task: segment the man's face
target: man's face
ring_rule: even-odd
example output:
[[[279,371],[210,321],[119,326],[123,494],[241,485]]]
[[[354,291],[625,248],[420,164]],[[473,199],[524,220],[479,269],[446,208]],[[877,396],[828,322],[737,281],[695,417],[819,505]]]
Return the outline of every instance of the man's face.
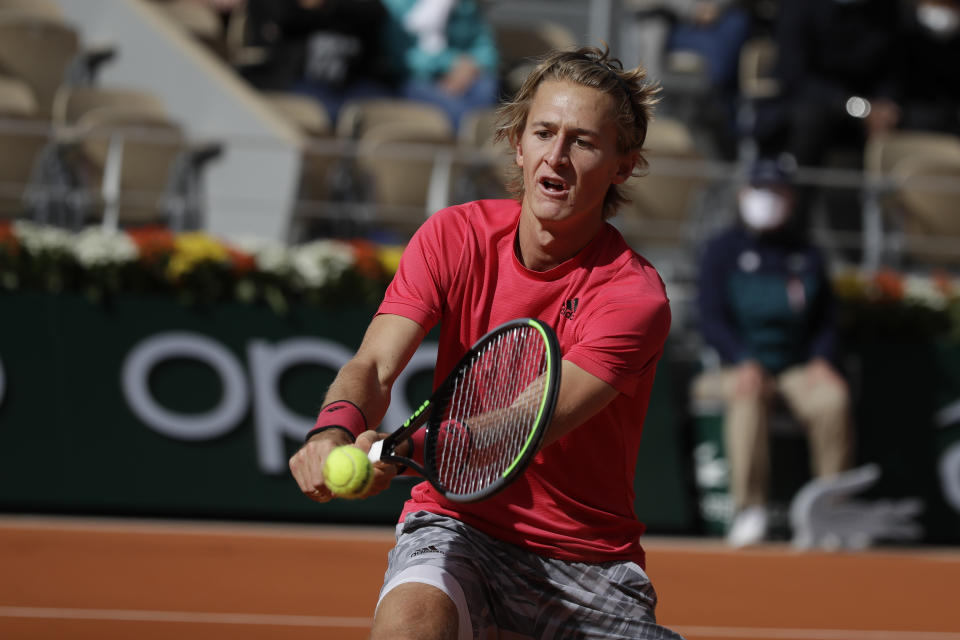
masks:
[[[563,81],[546,81],[539,86],[534,96],[524,130],[517,144],[516,161],[523,173],[524,187],[523,208],[544,224],[571,226],[582,220],[600,220],[605,196],[611,184],[620,184],[630,176],[636,158],[636,154],[620,154],[617,149],[617,131],[614,119],[615,100],[599,90]]]

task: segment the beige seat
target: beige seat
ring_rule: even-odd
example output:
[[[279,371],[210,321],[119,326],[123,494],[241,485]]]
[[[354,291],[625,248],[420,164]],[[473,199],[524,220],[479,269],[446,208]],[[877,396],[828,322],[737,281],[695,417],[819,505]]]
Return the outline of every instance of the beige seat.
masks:
[[[628,244],[654,263],[664,278],[675,283],[692,277],[694,248],[700,244],[708,231],[700,213],[700,206],[708,181],[704,169],[704,159],[693,143],[692,133],[681,123],[667,118],[659,118],[651,123],[644,152],[650,166],[643,176],[630,178],[622,187],[622,191],[630,201],[621,207],[621,213],[615,220]]]
[[[553,50],[564,50],[576,47],[578,43],[575,34],[564,25],[548,20],[544,20],[531,23],[499,23],[494,26],[495,37],[500,58],[500,71],[507,91],[512,94],[518,90],[537,62],[537,59]]]
[[[202,227],[202,208],[199,199],[199,175],[204,164],[219,155],[220,146],[212,143],[199,144],[191,141],[179,123],[157,113],[135,111],[128,108],[99,107],[82,114],[71,130],[72,141],[69,165],[87,197],[87,208],[80,212],[84,224],[88,218],[102,219],[105,226],[133,226],[153,223],[166,225],[178,230]]]
[[[340,149],[333,137],[333,128],[330,116],[322,104],[313,98],[301,94],[286,92],[261,92],[261,96],[269,107],[305,136],[306,143],[303,150],[297,190],[297,203],[289,233],[289,241],[293,243],[305,242],[318,235],[330,234],[335,226],[319,222],[329,210],[328,202],[332,197],[333,172],[338,168]]]
[[[455,160],[455,146],[447,132],[438,129],[431,123],[410,122],[406,123],[383,123],[367,130],[358,145],[358,168],[371,180],[377,226],[392,230],[403,238],[408,238],[433,210],[448,204],[450,181]]]
[[[343,138],[361,139],[366,137],[366,131],[381,124],[394,123],[401,124],[416,123],[418,130],[423,131],[430,128],[436,138],[443,136],[452,141],[454,137],[453,127],[444,111],[435,105],[403,99],[382,98],[350,100],[341,109],[336,126],[336,135]]]
[[[458,143],[463,147],[480,149],[492,145],[496,130],[498,108],[494,107],[477,108],[463,115],[457,135]]]
[[[75,123],[79,155],[74,166],[80,175],[82,184],[87,188],[92,204],[91,211],[92,217],[98,219],[114,206],[119,226],[140,225],[150,223],[168,223],[164,208],[172,173],[186,145],[184,133],[178,124],[162,116],[106,107],[101,107],[87,112]],[[109,164],[114,161],[118,163],[118,181],[111,185]]]
[[[947,161],[960,158],[960,138],[948,134],[925,131],[901,130],[869,137],[864,150],[864,169],[866,178],[863,202],[863,215],[865,264],[872,268],[889,258],[897,261],[902,254],[902,234],[905,230],[905,217],[899,192],[903,176],[895,176],[895,168],[913,158],[940,159]]]
[[[294,126],[310,137],[329,137],[333,132],[332,122],[329,114],[321,102],[306,95],[291,92],[273,91],[261,92],[261,96],[273,110]]]
[[[952,156],[948,154],[915,155],[902,159],[892,168],[891,173],[896,185],[896,198],[901,215],[902,249],[904,254],[915,260],[932,265],[947,264],[955,267],[960,261],[960,141],[958,141],[958,153]]]
[[[873,136],[866,143],[864,153],[864,168],[872,178],[884,178],[896,164],[905,158],[915,155],[945,157],[955,157],[960,151],[960,138],[949,134],[935,132],[914,130],[899,130]]]
[[[702,172],[703,156],[697,151],[691,131],[679,121],[664,117],[651,122],[644,147],[649,169],[645,176],[629,178],[622,189],[631,201],[623,209],[624,234],[634,247],[654,243],[686,243],[690,238],[693,210],[702,189],[707,181]]]
[[[514,154],[506,141],[494,142],[497,123],[497,107],[489,107],[474,110],[465,114],[461,121],[457,137],[457,143],[461,151],[455,169],[451,198],[454,203],[484,198],[509,198],[508,185],[510,178],[510,168],[514,163]]]
[[[740,92],[746,99],[758,99],[769,98],[777,95],[780,89],[778,80],[774,77],[773,72],[777,57],[777,44],[771,37],[756,37],[745,42],[740,51],[738,71]]]
[[[16,78],[0,77],[0,215],[0,219],[22,216],[27,212],[25,197],[33,179],[37,159],[48,139],[48,123],[46,119],[38,117],[36,100],[31,89],[22,81]]]
[[[36,97],[39,116],[49,116],[57,89],[66,81],[69,73],[80,52],[80,40],[77,32],[70,24],[55,18],[17,13],[0,14],[0,73],[20,78],[29,85]]]
[[[164,103],[157,95],[151,92],[122,88],[113,88],[94,86],[64,86],[57,91],[52,108],[52,119],[55,126],[69,126],[75,123],[86,114],[96,109],[105,108],[113,110],[125,109],[134,112],[165,117],[167,113]]]
[[[63,16],[60,6],[52,0],[0,0],[0,14],[4,13],[15,12],[32,15],[59,18]]]

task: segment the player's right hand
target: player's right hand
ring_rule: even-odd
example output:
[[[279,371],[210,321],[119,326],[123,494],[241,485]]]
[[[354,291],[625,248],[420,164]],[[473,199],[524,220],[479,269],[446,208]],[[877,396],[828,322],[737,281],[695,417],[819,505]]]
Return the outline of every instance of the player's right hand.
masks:
[[[349,434],[340,429],[329,429],[312,436],[289,460],[289,468],[302,493],[311,500],[321,503],[328,502],[335,496],[325,485],[322,469],[326,459],[332,450],[339,446],[354,445],[367,453],[374,442],[384,436],[373,431],[366,431],[358,437],[356,443],[351,442]],[[396,466],[378,461],[373,464],[374,472],[374,480],[370,490],[360,498],[372,496],[384,490],[396,474]]]

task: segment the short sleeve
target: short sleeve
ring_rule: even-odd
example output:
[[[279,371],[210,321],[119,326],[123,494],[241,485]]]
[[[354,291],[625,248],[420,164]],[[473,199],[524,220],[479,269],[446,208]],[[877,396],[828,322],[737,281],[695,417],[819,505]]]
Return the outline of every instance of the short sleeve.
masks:
[[[458,229],[457,220],[450,210],[443,210],[430,217],[417,231],[403,252],[396,274],[388,287],[383,300],[378,309],[377,314],[395,314],[409,318],[429,330],[439,322],[444,308],[445,294],[456,272],[463,246],[462,232]]]
[[[612,386],[625,395],[633,397],[637,389],[638,382],[656,363],[660,357],[670,328],[671,314],[668,301],[665,296],[649,295],[630,300],[610,302],[592,314],[584,324],[577,344],[565,354],[564,358]]]

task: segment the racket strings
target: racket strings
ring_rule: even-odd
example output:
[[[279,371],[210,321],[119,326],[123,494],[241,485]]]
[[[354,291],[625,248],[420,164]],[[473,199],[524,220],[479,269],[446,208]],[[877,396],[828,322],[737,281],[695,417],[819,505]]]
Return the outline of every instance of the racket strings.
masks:
[[[499,336],[483,347],[455,377],[450,398],[434,441],[437,478],[450,494],[464,495],[480,491],[504,477],[529,447],[532,432],[536,429],[545,387],[546,355],[544,342],[537,330],[531,327],[520,327]]]

